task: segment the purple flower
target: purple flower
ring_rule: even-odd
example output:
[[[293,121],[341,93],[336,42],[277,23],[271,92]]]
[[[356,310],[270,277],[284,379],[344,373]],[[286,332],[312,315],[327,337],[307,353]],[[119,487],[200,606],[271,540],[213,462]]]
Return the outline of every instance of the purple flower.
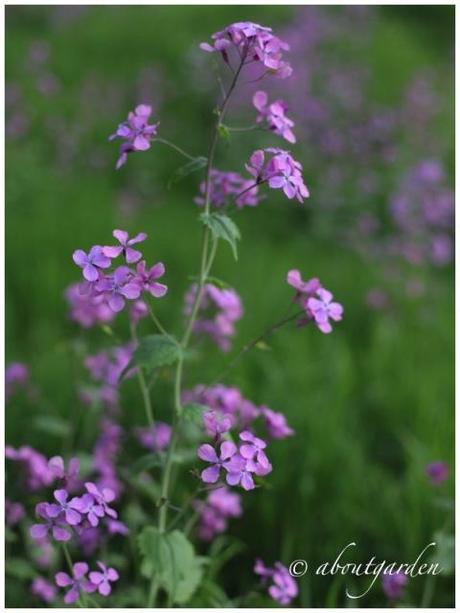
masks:
[[[114,271],[112,276],[101,279],[97,284],[97,290],[108,294],[108,303],[111,309],[115,312],[121,311],[125,305],[125,299],[133,300],[139,298],[140,294],[140,289],[138,285],[133,282],[133,275],[129,268],[125,266],[120,266]]]
[[[22,446],[18,449],[8,446],[5,449],[5,458],[19,462],[24,470],[25,474],[25,484],[27,488],[33,491],[49,485],[53,482],[54,477],[49,469],[46,457],[29,446]]]
[[[137,262],[142,258],[142,253],[132,248],[132,245],[145,241],[147,237],[147,233],[140,233],[131,239],[126,231],[115,229],[112,234],[118,240],[120,244],[119,246],[107,246],[103,247],[103,254],[109,258],[116,258],[122,253],[129,265]]]
[[[270,436],[274,439],[283,439],[294,434],[294,430],[288,426],[285,416],[282,413],[274,411],[262,405],[261,410],[269,436]]]
[[[230,460],[237,451],[236,445],[229,441],[224,441],[220,446],[220,458],[217,454],[214,448],[209,444],[203,444],[198,449],[197,455],[201,459],[212,464],[212,466],[203,470],[201,476],[202,481],[206,483],[216,483],[220,476],[221,468],[226,468],[228,465]]]
[[[36,577],[32,582],[30,590],[33,595],[36,596],[45,602],[48,603],[52,602],[56,596],[56,588],[48,581],[41,577]]]
[[[432,485],[439,485],[445,481],[446,481],[449,475],[449,468],[446,462],[437,461],[431,463],[426,466],[426,473]]]
[[[112,518],[117,519],[117,512],[107,505],[110,503],[115,499],[115,493],[111,489],[103,487],[101,491],[94,483],[88,482],[84,484],[90,495],[93,497],[97,504],[103,508],[104,514]]]
[[[66,470],[63,458],[59,456],[54,456],[48,461],[48,466],[55,479],[59,479],[63,482],[65,489],[71,491],[76,489],[80,485],[80,481],[78,478],[80,464],[78,458],[72,458],[69,460],[67,470]]]
[[[340,321],[343,315],[343,306],[336,302],[332,302],[333,295],[327,290],[322,288],[316,291],[316,297],[312,297],[307,300],[307,307],[319,330],[326,334],[332,332],[332,327],[329,320]]]
[[[87,255],[83,250],[79,249],[74,252],[72,257],[76,265],[83,269],[83,276],[87,281],[94,282],[98,280],[100,269],[105,269],[110,267],[111,263],[110,259],[103,253],[103,247],[96,245],[91,248]]]
[[[384,574],[382,578],[382,588],[384,593],[389,600],[394,600],[399,599],[403,595],[404,589],[407,583],[408,577],[402,572],[398,572],[393,574]]]
[[[247,491],[251,490],[255,488],[253,477],[256,468],[256,464],[252,461],[242,457],[239,453],[235,453],[230,460],[225,466],[227,473],[226,480],[228,484],[234,486],[239,484]]]
[[[304,294],[309,297],[313,295],[321,286],[319,279],[313,278],[307,281],[303,281],[301,275],[300,271],[293,269],[288,271],[287,278],[287,283],[296,289],[298,294]]]
[[[68,493],[65,489],[54,490],[54,497],[58,504],[52,503],[47,505],[47,516],[53,519],[63,514],[67,523],[71,526],[74,526],[80,523],[82,518],[78,510],[81,508],[80,499],[75,497],[68,501]]]
[[[118,572],[113,568],[109,568],[101,562],[99,560],[97,564],[101,570],[101,572],[93,571],[89,573],[89,578],[92,583],[97,586],[97,591],[103,596],[108,596],[111,592],[111,587],[110,582],[116,582],[119,578]]]
[[[168,447],[171,439],[172,428],[168,424],[156,421],[154,426],[143,428],[135,428],[134,430],[137,438],[141,445],[146,448],[155,451],[162,451]]]
[[[73,565],[73,573],[71,578],[66,572],[58,572],[55,576],[56,585],[60,587],[67,587],[71,588],[67,592],[64,598],[64,602],[67,604],[72,604],[77,601],[82,591],[85,592],[90,593],[94,592],[98,587],[86,578],[89,569],[87,564],[84,562],[78,562]]]
[[[194,324],[194,332],[208,336],[213,340],[222,351],[228,351],[231,347],[231,338],[235,333],[235,322],[242,318],[243,311],[241,299],[234,289],[220,289],[212,284],[205,284],[199,308],[199,312],[202,316],[198,316]],[[184,312],[187,316],[191,313],[198,289],[197,285],[193,284],[185,297],[185,307]]]
[[[208,411],[203,414],[203,421],[205,428],[206,432],[211,436],[215,436],[217,437],[227,432],[231,429],[233,424],[233,420],[231,416],[220,411],[212,410],[213,411]]]
[[[48,511],[50,504],[43,502],[37,504],[35,509],[36,513],[41,519],[45,520],[45,523],[40,523],[32,525],[30,529],[30,534],[33,539],[40,541],[44,539],[47,535],[51,534],[56,541],[63,542],[67,541],[71,538],[71,534],[66,523],[62,519],[55,516],[51,516]]]
[[[294,125],[293,121],[286,117],[287,105],[283,100],[277,100],[268,105],[268,96],[266,92],[258,90],[254,95],[252,100],[254,107],[260,112],[256,119],[257,123],[266,121],[269,129],[286,140],[291,143],[295,143],[296,139],[291,129]]]
[[[152,107],[148,105],[142,104],[136,107],[134,111],[129,113],[127,121],[119,124],[117,131],[109,137],[109,140],[120,138],[124,140],[120,148],[120,155],[115,168],[118,169],[126,163],[128,153],[148,150],[152,139],[157,133],[159,123],[153,124],[148,123],[152,111]]]
[[[23,387],[28,384],[29,379],[29,375],[28,371],[27,366],[19,362],[13,362],[8,365],[5,371],[5,396],[7,400],[18,388]]]
[[[82,291],[81,283],[76,283],[69,286],[65,291],[65,297],[70,307],[70,318],[75,321],[84,328],[88,328],[96,324],[105,324],[113,320],[116,314],[109,306],[107,300],[107,295],[93,291]]]
[[[255,151],[251,156],[246,168],[251,175],[254,176],[258,184],[267,182],[269,187],[273,189],[282,189],[285,195],[290,199],[296,197],[301,204],[304,198],[309,198],[309,192],[303,181],[302,174],[302,165],[291,156],[289,152],[276,148],[267,148],[267,149]],[[264,159],[267,152],[269,159]]]
[[[273,568],[266,567],[261,560],[256,560],[254,568],[254,572],[262,577],[262,582],[265,584],[271,582],[268,590],[269,596],[282,605],[289,605],[293,599],[298,595],[298,587],[296,582],[284,565],[277,561]]]
[[[146,269],[146,264],[144,260],[136,265],[136,275],[134,282],[138,283],[142,291],[149,293],[154,297],[157,298],[163,297],[167,292],[167,286],[155,281],[165,275],[165,269],[164,264],[160,262],[156,264],[149,269]]]
[[[114,535],[118,534],[124,536],[128,535],[131,532],[127,525],[120,521],[112,519],[107,519],[107,530],[110,535]]]
[[[8,526],[13,526],[19,522],[25,517],[26,513],[24,506],[20,503],[15,503],[8,499],[5,499],[5,521]]]
[[[270,463],[265,453],[266,443],[262,439],[255,437],[250,431],[244,431],[240,433],[239,438],[244,442],[240,446],[239,453],[247,462],[249,466],[253,467],[253,472],[261,476],[268,474],[272,468]]]
[[[258,186],[254,184],[254,181],[246,179],[237,173],[220,171],[212,168],[210,176],[210,201],[211,205],[217,208],[223,207],[234,201],[237,208],[241,208],[245,206],[257,206],[259,201],[258,196]],[[200,195],[194,199],[195,203],[201,206],[205,204],[206,180],[200,184]]]
[[[205,541],[209,541],[213,539],[215,535],[224,532],[227,527],[227,519],[239,517],[242,515],[241,498],[239,494],[232,492],[226,487],[222,487],[211,491],[208,495],[206,502],[196,501],[194,505],[200,517],[200,523],[198,527],[198,534],[199,538]]]
[[[250,22],[238,22],[230,25],[223,30],[212,35],[213,44],[201,43],[199,48],[208,52],[219,52],[226,63],[231,64],[230,54],[235,55],[239,63],[260,65],[264,71],[262,74],[269,73],[282,78],[289,77],[293,70],[288,63],[282,59],[282,52],[289,49],[289,45],[272,34],[272,29]]]
[[[148,315],[148,307],[146,303],[142,300],[136,300],[131,306],[129,312],[129,316],[131,321],[136,324],[137,323]]]

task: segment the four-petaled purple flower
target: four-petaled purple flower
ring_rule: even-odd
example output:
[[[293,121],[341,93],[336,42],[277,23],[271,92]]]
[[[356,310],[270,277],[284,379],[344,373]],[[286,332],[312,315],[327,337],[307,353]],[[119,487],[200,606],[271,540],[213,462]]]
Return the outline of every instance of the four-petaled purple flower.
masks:
[[[144,291],[150,293],[153,297],[158,298],[163,297],[167,292],[167,286],[156,281],[158,279],[162,277],[165,273],[165,267],[163,263],[159,262],[149,269],[146,268],[146,261],[140,261],[136,267],[136,275],[134,282],[139,284],[139,287]]]
[[[203,444],[198,449],[197,455],[201,459],[212,464],[212,466],[207,468],[202,471],[201,476],[202,481],[206,483],[216,483],[220,476],[221,468],[227,468],[230,460],[237,451],[236,445],[229,441],[224,441],[220,447],[220,458],[217,454],[215,449],[209,444]]]
[[[333,294],[324,288],[320,288],[316,293],[316,297],[307,298],[307,307],[319,330],[326,334],[332,332],[332,327],[329,320],[340,321],[343,315],[343,306],[336,302],[332,302]]]
[[[89,578],[92,583],[97,587],[97,591],[103,596],[108,596],[111,592],[111,587],[110,582],[116,582],[119,578],[118,572],[113,568],[109,568],[104,564],[98,560],[97,564],[99,567],[101,572],[97,571],[93,571],[89,573]]]
[[[67,587],[71,588],[67,592],[64,598],[64,602],[67,604],[72,604],[77,601],[82,591],[85,592],[90,593],[94,592],[97,588],[86,576],[89,569],[87,564],[84,562],[78,562],[73,565],[72,577],[64,572],[58,572],[55,576],[55,582],[60,587]]]
[[[147,237],[147,234],[142,232],[130,239],[128,234],[126,231],[115,229],[112,234],[119,241],[120,245],[116,246],[107,246],[103,247],[103,254],[108,258],[115,258],[122,254],[125,258],[128,264],[132,264],[137,262],[142,258],[142,253],[132,248],[132,245],[145,241]]]
[[[286,417],[282,413],[274,411],[262,405],[261,412],[265,420],[265,424],[268,434],[274,439],[282,439],[292,435],[294,432],[292,428],[287,424]]]
[[[250,431],[242,431],[239,436],[243,442],[240,446],[239,451],[240,455],[246,460],[248,468],[260,476],[268,474],[272,469],[271,465],[265,453],[266,443],[261,439],[254,436]]]
[[[42,502],[37,504],[35,509],[36,513],[41,519],[45,520],[45,523],[38,523],[31,526],[30,531],[31,537],[35,540],[42,540],[50,533],[56,541],[63,542],[70,540],[71,534],[63,520],[52,516],[48,512],[49,504],[45,502]]]
[[[288,569],[280,562],[276,562],[273,568],[266,567],[262,561],[257,559],[254,568],[255,573],[262,577],[262,581],[265,585],[268,581],[272,582],[268,589],[269,596],[282,605],[289,605],[293,598],[297,597],[298,591],[298,587],[296,582],[290,574]]]
[[[48,503],[47,512],[48,517],[52,518],[56,518],[62,514],[64,515],[66,521],[70,526],[74,526],[80,523],[82,518],[78,511],[80,508],[80,499],[75,497],[68,501],[68,493],[65,489],[54,490],[54,497],[58,504],[53,503],[49,504]]]
[[[212,410],[204,413],[203,416],[203,422],[207,433],[211,436],[215,436],[217,437],[229,431],[232,427],[233,423],[233,419],[231,415],[226,414],[221,411],[217,410]]]
[[[288,118],[285,114],[287,110],[287,104],[282,100],[276,100],[268,105],[268,96],[266,92],[262,91],[257,91],[254,95],[252,100],[254,107],[260,112],[256,119],[257,123],[266,121],[269,129],[289,142],[296,143],[296,138],[291,128],[294,126],[294,122]]]
[[[124,308],[125,303],[125,299],[134,300],[139,298],[141,292],[138,284],[133,281],[133,273],[127,266],[121,266],[114,270],[113,275],[104,278],[97,282],[96,286],[98,291],[107,293],[108,297],[108,304],[113,311],[118,312]]]
[[[116,511],[112,508],[107,505],[115,499],[115,492],[109,488],[105,488],[99,489],[95,484],[90,482],[86,482],[85,486],[89,494],[94,498],[95,502],[103,508],[104,514],[112,518],[116,519],[118,515]]]
[[[95,245],[90,250],[88,254],[87,254],[81,249],[76,250],[73,254],[73,260],[78,267],[82,268],[84,278],[89,282],[94,282],[98,280],[100,269],[105,269],[110,267],[111,263],[110,259],[105,255],[101,246]]]
[[[225,467],[227,471],[226,481],[230,485],[234,486],[239,484],[247,491],[251,490],[255,488],[254,480],[252,475],[255,471],[256,465],[253,461],[249,461],[236,452]]]
[[[130,112],[127,120],[119,125],[117,131],[109,137],[110,141],[118,138],[125,139],[120,148],[120,155],[115,168],[118,169],[126,163],[128,154],[137,151],[145,151],[149,149],[151,140],[157,133],[159,123],[153,124],[148,123],[152,110],[152,106],[141,104],[135,108],[134,112]]]

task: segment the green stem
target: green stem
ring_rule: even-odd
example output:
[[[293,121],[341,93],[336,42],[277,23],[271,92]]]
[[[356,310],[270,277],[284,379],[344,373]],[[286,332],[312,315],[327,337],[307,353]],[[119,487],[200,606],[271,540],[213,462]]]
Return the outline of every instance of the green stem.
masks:
[[[178,427],[182,412],[181,396],[184,353],[187,348],[202,298],[205,284],[213,263],[216,252],[216,245],[214,244],[208,257],[210,237],[210,231],[207,225],[204,229],[198,289],[186,329],[181,341],[181,351],[177,362],[174,381],[174,400],[175,410],[171,441],[168,450],[162,481],[158,527],[161,533],[165,531],[167,521],[169,489],[171,476],[172,464],[175,448],[179,436]],[[217,113],[217,119],[211,139],[208,156],[206,171],[206,183],[204,213],[209,215],[210,207],[211,183],[210,179],[219,135],[219,129],[224,118],[231,95],[234,89],[245,60],[245,54],[243,54],[240,65],[234,75],[226,95]]]
[[[62,550],[63,550],[67,565],[68,565],[71,576],[73,576],[73,569],[71,557],[68,550],[67,545],[64,543],[62,543]]]
[[[175,151],[179,153],[183,156],[190,160],[192,160],[196,159],[195,157],[188,153],[180,147],[169,141],[163,138],[159,138],[155,137],[154,141],[164,144],[175,150]]]
[[[153,411],[148,387],[141,367],[137,367],[137,377],[139,384],[144,403],[145,412],[146,412],[147,421],[150,427],[153,427],[155,423]],[[131,334],[133,341],[137,344],[138,340],[134,324],[132,322],[131,327]]]
[[[171,338],[171,335],[168,333],[155,314],[150,304],[148,304],[148,309],[152,320],[155,325],[162,334]]]

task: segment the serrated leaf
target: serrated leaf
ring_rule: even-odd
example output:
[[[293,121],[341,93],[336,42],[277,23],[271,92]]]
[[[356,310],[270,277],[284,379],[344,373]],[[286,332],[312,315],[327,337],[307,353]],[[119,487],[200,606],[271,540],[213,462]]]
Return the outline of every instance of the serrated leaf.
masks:
[[[160,367],[173,364],[179,357],[181,353],[181,348],[178,342],[172,336],[155,334],[147,336],[141,339],[138,346],[135,350],[129,363],[120,375],[120,381],[128,371],[135,367],[142,367],[148,370],[153,370]]]
[[[203,573],[202,568],[203,562],[202,558],[196,556],[193,546],[184,534],[177,530],[167,533],[160,533],[157,527],[145,527],[138,538],[138,544],[143,558],[141,566],[141,573],[150,580],[155,575],[159,584],[169,595],[173,603],[184,604],[190,599],[200,583]]]
[[[177,169],[173,174],[168,182],[168,189],[174,184],[178,182],[190,174],[198,171],[204,168],[207,164],[207,158],[205,157],[199,156],[182,166]]]
[[[236,224],[228,216],[218,213],[213,213],[209,214],[203,213],[200,216],[201,221],[210,229],[216,239],[221,239],[227,241],[230,245],[235,260],[238,260],[237,249],[237,241],[241,239],[241,234]]]

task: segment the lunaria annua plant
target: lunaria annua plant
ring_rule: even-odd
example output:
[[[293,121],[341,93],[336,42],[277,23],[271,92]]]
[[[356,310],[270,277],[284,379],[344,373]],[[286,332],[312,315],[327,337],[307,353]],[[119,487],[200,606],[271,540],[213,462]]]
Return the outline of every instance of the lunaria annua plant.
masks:
[[[136,155],[165,144],[188,159],[180,174],[205,170],[194,202],[200,207],[199,222],[203,234],[199,270],[186,294],[183,308],[184,330],[176,337],[162,325],[155,311],[156,300],[171,300],[173,292],[168,290],[167,262],[146,262],[140,249],[148,238],[145,231],[133,236],[118,228],[100,238],[100,244],[74,250],[73,259],[83,278],[65,290],[71,318],[84,328],[107,324],[124,311],[128,316],[132,337],[123,344],[85,358],[84,364],[96,386],[80,390],[82,403],[103,406],[98,437],[92,452],[91,467],[81,471],[77,459],[47,458],[29,447],[7,448],[7,457],[21,466],[25,488],[38,497],[35,521],[29,533],[46,558],[59,548],[63,551],[53,584],[43,577],[33,581],[32,593],[43,601],[98,606],[124,583],[123,572],[110,557],[110,538],[135,537],[138,549],[137,591],[129,604],[143,606],[192,604],[203,583],[212,581],[207,573],[213,557],[197,556],[192,540],[202,541],[202,549],[244,514],[244,499],[265,482],[275,468],[270,459],[271,443],[296,435],[283,414],[265,405],[257,406],[237,388],[224,384],[236,363],[263,339],[289,323],[316,328],[326,335],[343,316],[343,308],[317,278],[303,279],[300,270],[287,270],[285,279],[279,279],[280,291],[292,289],[289,308],[284,317],[236,352],[225,370],[210,383],[198,381],[189,389],[183,389],[183,376],[192,342],[210,342],[223,352],[231,351],[235,330],[245,310],[238,292],[212,276],[215,255],[222,242],[228,242],[236,259],[240,233],[229,211],[259,204],[262,190],[276,190],[277,195],[302,204],[309,196],[301,164],[290,152],[277,146],[284,141],[295,144],[294,123],[287,115],[284,100],[269,101],[262,89],[248,103],[258,111],[256,126],[272,133],[274,146],[249,152],[241,167],[226,173],[213,166],[218,142],[233,130],[225,123],[231,98],[249,64],[259,79],[288,78],[293,70],[284,57],[290,48],[268,28],[249,22],[233,23],[201,45],[201,50],[220,56],[230,77],[219,103],[206,157],[196,157],[161,137],[161,129],[150,104],[139,104],[109,138],[121,140],[117,168],[127,172]],[[145,485],[153,484],[148,521],[120,521],[118,514],[128,504],[134,488],[123,476],[126,467],[117,467],[123,432],[120,423],[120,385],[131,376],[137,378],[148,424],[139,424],[132,430],[139,446],[148,450],[147,461],[140,469]],[[274,560],[266,567],[254,551],[254,579],[280,605],[290,605],[298,592],[297,584],[281,561]],[[159,368],[170,368],[172,385],[169,423],[156,420],[149,390]],[[184,496],[175,486],[184,454],[192,460],[193,489]],[[153,323],[152,335],[140,337],[138,323],[149,316]],[[9,390],[27,375],[18,368],[10,375]],[[11,518],[25,512],[9,501]],[[37,494],[47,487],[45,501]],[[271,498],[269,490],[259,495]]]

